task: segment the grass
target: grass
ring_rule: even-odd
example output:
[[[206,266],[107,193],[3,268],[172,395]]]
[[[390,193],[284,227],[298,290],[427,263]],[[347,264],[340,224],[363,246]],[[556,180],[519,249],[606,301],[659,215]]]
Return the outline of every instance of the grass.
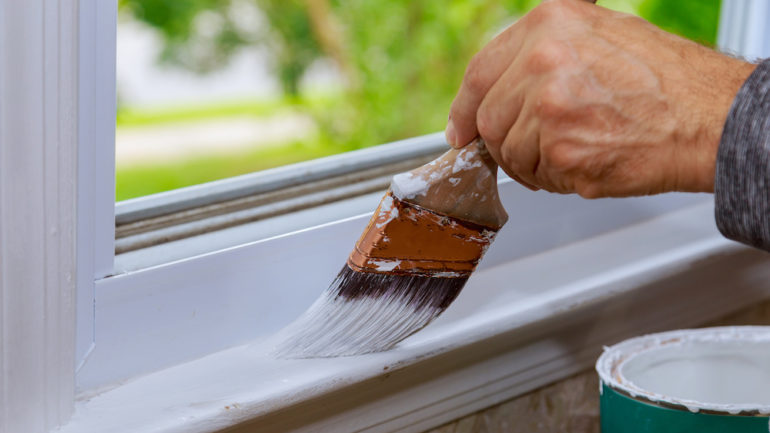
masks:
[[[116,200],[123,200],[248,173],[343,152],[348,149],[319,135],[304,142],[282,143],[267,146],[263,145],[249,150],[183,158],[175,161],[151,161],[137,165],[121,165],[119,160],[116,169]],[[327,91],[323,92],[313,92],[299,100],[286,97],[259,101],[232,101],[213,104],[159,107],[150,109],[125,107],[118,110],[117,128],[139,128],[147,126],[175,123],[190,123],[198,121],[246,116],[260,117],[271,116],[286,110],[326,107],[340,94]]]
[[[274,167],[326,156],[345,151],[337,146],[319,140],[312,143],[293,143],[270,146],[262,146],[253,150],[179,160],[138,166],[117,167],[116,180],[116,200],[119,201],[234,176]]]
[[[168,123],[189,122],[247,115],[257,117],[272,115],[292,105],[282,100],[270,100],[266,101],[237,101],[204,105],[178,106],[170,106],[138,109],[126,107],[120,108],[117,113],[117,127],[140,127]]]
[[[279,97],[271,99],[258,100],[226,101],[214,103],[158,106],[150,108],[119,106],[117,113],[117,127],[122,128],[147,126],[167,123],[190,122],[231,117],[247,116],[260,117],[271,116],[286,110],[298,107],[325,106],[341,96],[339,92],[329,91],[311,91],[299,98],[293,97]]]

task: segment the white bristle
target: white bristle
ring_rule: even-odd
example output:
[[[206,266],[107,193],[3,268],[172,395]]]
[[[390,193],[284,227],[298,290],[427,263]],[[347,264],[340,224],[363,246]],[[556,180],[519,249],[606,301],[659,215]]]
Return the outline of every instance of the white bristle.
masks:
[[[275,353],[278,357],[293,358],[348,356],[388,350],[407,337],[423,328],[442,312],[455,298],[467,280],[467,276],[456,276],[400,275],[376,272],[359,272],[345,265],[332,283],[303,315],[275,336]]]
[[[275,353],[278,357],[290,358],[328,357],[357,355],[388,350],[407,337],[425,326],[440,313],[441,309],[430,306],[417,307],[402,296],[390,296],[386,299],[380,298],[363,297],[350,299],[337,296],[327,290],[303,315],[276,336],[278,341]]]

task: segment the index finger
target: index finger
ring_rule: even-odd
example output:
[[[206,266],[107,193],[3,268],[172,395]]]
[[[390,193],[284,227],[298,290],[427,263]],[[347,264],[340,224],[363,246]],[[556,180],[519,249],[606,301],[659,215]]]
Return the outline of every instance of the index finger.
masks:
[[[468,66],[459,90],[451,105],[449,119],[447,127],[447,141],[454,147],[461,147],[466,145],[478,135],[476,124],[476,113],[481,102],[488,91],[497,81],[515,57],[519,50],[523,34],[520,21],[517,21],[485,46],[482,50],[473,57]]]
[[[487,44],[480,52],[475,55],[469,64],[457,95],[451,105],[448,124],[445,132],[448,143],[455,148],[463,147],[473,140],[478,134],[476,119],[477,111],[486,94],[497,81],[520,51],[525,35],[525,19],[521,18]],[[597,0],[582,0],[594,4]]]

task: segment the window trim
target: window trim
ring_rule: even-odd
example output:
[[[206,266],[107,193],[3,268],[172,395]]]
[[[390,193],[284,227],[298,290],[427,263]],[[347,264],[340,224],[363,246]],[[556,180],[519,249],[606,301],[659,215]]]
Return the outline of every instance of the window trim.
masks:
[[[23,2],[0,2],[0,331],[0,431],[42,433],[68,419],[72,411],[74,397],[76,289],[75,276],[78,257],[76,253],[76,180],[78,140],[77,120],[78,32],[77,8],[74,2],[54,2],[31,0]]]
[[[422,159],[446,150],[447,146],[442,133],[436,133],[390,143],[388,146],[377,146],[261,171],[123,201],[116,203],[116,224],[121,225],[176,212],[184,211],[253,195],[269,193],[288,188],[322,181],[327,179],[415,159]]]
[[[770,271],[766,254],[724,239],[713,226],[713,201],[707,201],[557,249],[479,270],[457,300],[437,322],[391,351],[359,357],[289,361],[282,367],[263,353],[272,345],[269,341],[254,341],[143,376],[117,388],[83,395],[78,407],[79,417],[59,433],[95,433],[128,426],[133,431],[204,433],[215,431],[250,432],[254,431],[419,432],[527,392],[590,367],[604,346],[643,333],[698,325],[770,298]],[[350,230],[341,224],[326,228],[342,235]],[[639,248],[623,248],[634,243]],[[727,285],[731,296],[724,296]]]
[[[150,281],[160,269],[182,272],[181,263],[210,266],[226,270],[237,253],[256,246],[258,242],[200,256],[200,262],[178,261],[176,270],[160,266],[110,279],[113,270],[114,172],[114,148],[103,143],[113,143],[115,24],[117,3],[98,0],[66,0],[59,2],[32,0],[16,3],[0,2],[0,116],[0,220],[0,250],[6,258],[9,250],[23,259],[16,268],[1,262],[0,295],[4,304],[0,315],[4,337],[0,342],[0,409],[15,416],[0,416],[0,430],[39,432],[66,420],[73,407],[76,361],[81,364],[78,376],[86,371],[92,350],[119,320],[137,320],[137,316],[114,316],[93,313],[106,306],[95,290],[97,284],[112,286],[103,293],[114,301],[135,295],[142,277]],[[753,37],[770,35],[769,29],[749,25],[737,18],[720,25],[720,47],[732,47],[722,36],[737,27]],[[713,245],[721,258],[748,251],[721,239]],[[235,417],[221,411],[207,412],[208,420],[233,423],[248,420],[248,412]],[[87,409],[66,427],[78,432],[77,423],[90,422],[88,414],[99,416]],[[743,6],[741,0],[724,0],[722,16]],[[98,403],[101,396],[130,395],[129,387],[119,387],[90,401]],[[757,287],[768,279],[758,274],[747,282]],[[302,242],[298,237],[280,236],[269,241]],[[709,300],[712,307],[727,308],[717,296]],[[336,223],[361,225],[366,216]],[[487,272],[505,263],[486,260]],[[183,365],[179,364],[156,375],[174,374]],[[760,13],[743,13],[742,17],[757,17]],[[78,411],[89,402],[84,399],[78,403]],[[320,230],[306,230],[305,234],[322,234]],[[546,308],[543,313],[553,318],[554,311]],[[583,300],[579,300],[572,311],[578,312]],[[756,8],[762,1],[752,1],[749,8]],[[447,410],[441,413],[456,415],[460,412]],[[357,426],[366,417],[357,415]],[[396,370],[400,363],[386,365]],[[398,361],[416,362],[424,358]],[[381,372],[373,377],[386,378]],[[125,284],[122,291],[115,284]],[[24,185],[25,189],[8,187]]]
[[[233,261],[241,260],[241,276],[247,275],[258,261],[258,257],[248,257],[253,252],[264,248],[267,255],[268,246],[309,235],[312,231],[321,233],[336,222],[313,227],[311,222],[306,229],[202,254],[127,272],[113,272],[115,276],[97,279],[96,283],[95,310],[97,315],[103,318],[94,338],[140,340],[135,337],[112,332],[120,328],[116,318],[125,317],[120,308],[115,309],[115,300],[127,301],[138,293],[129,294],[133,287],[152,288],[141,292],[156,299],[168,294],[153,284],[158,281],[195,285],[195,281],[185,278],[196,274],[194,269],[208,269],[213,267],[233,268]],[[224,180],[127,202],[118,205],[118,213],[128,219],[139,216],[156,216],[160,213],[185,209],[224,199],[230,199],[257,192],[263,192],[279,186],[288,186],[297,181],[289,175],[295,166],[281,168],[271,172]],[[191,350],[182,349],[175,352],[176,358],[164,358],[161,347],[157,348],[154,366],[146,365],[133,370],[134,374],[166,367],[199,356],[239,344],[256,335],[247,333],[227,334],[218,345],[205,348],[190,342]],[[95,349],[96,355],[83,364],[84,368],[79,371],[78,382],[81,389],[105,386],[110,381],[102,374],[106,371],[101,365],[119,373],[112,380],[119,379],[120,369],[109,362],[116,359],[107,344]],[[607,230],[616,229],[642,220],[625,215],[602,229],[594,228],[581,233],[574,226],[564,229],[571,233],[560,241],[574,242]],[[488,266],[519,258],[526,254],[534,254],[558,246],[558,241],[553,240],[526,251],[495,253],[494,248],[483,263]],[[309,162],[299,167],[319,167],[310,171],[306,180],[322,178],[337,169],[333,166],[349,156],[342,155],[324,160]],[[649,216],[664,214],[664,209],[673,210],[664,198],[636,199],[640,204],[650,199]],[[511,202],[508,208],[515,208],[521,190],[515,185],[503,181],[500,194]],[[342,224],[362,225],[367,217],[351,214],[348,219],[343,218],[338,222]],[[165,331],[188,335],[190,330],[183,327],[167,326],[159,323],[161,335]],[[399,158],[399,153],[390,150],[400,146],[402,151],[408,148],[408,142],[395,145],[381,147],[390,157]],[[249,281],[236,279],[232,282],[237,292],[247,285]],[[354,170],[354,164],[347,164],[337,174]],[[440,134],[428,137],[434,147]],[[600,220],[603,210],[587,218]],[[338,265],[329,263],[329,272],[335,273]],[[554,205],[547,198],[543,203],[544,208]],[[583,219],[590,213],[584,209],[575,213],[584,212]],[[372,158],[366,164],[376,164],[376,159]],[[362,230],[352,229],[354,237]],[[207,305],[216,305],[212,300],[205,301]],[[243,322],[246,329],[254,323]],[[178,292],[177,297],[189,295]],[[331,278],[319,277],[323,282]],[[580,207],[573,201],[572,206]],[[351,240],[345,245],[353,245]],[[347,253],[348,248],[340,248]],[[377,152],[373,149],[365,152]]]
[[[770,4],[762,0],[723,0],[721,6],[717,40],[717,47],[724,52],[741,56],[752,62],[770,55],[770,31],[767,27],[767,23],[770,18]]]
[[[116,255],[192,237],[324,205],[387,189],[392,175],[408,170],[428,162],[449,149],[441,132],[387,144],[239,176],[124,201],[116,203]]]
[[[79,371],[94,346],[95,342],[95,281],[114,272],[115,212],[115,147],[116,89],[115,68],[117,17],[117,1],[87,0],[73,0],[69,5],[78,11],[77,35],[78,39],[77,112],[78,139],[77,206],[78,215],[77,224],[78,241],[77,246],[77,323],[76,362]]]

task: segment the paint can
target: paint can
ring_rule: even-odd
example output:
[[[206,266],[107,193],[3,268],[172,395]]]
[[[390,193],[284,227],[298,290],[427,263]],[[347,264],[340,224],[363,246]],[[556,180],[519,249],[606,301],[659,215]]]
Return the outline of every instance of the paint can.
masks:
[[[770,426],[770,327],[722,327],[664,332],[630,339],[606,349],[595,365],[600,379],[601,433],[681,433],[688,432],[711,433],[768,433]]]

